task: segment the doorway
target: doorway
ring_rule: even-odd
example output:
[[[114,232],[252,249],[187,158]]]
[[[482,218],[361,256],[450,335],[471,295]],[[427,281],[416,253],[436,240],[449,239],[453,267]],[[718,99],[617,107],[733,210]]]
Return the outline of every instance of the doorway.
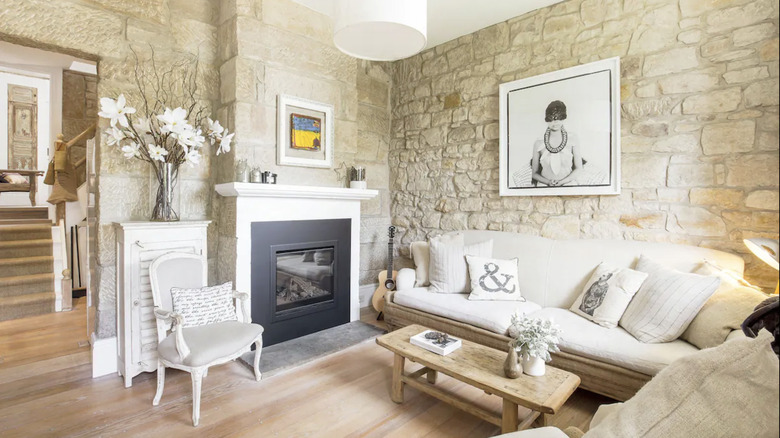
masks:
[[[76,354],[90,356],[89,339],[90,315],[94,315],[89,285],[89,224],[95,220],[90,217],[89,177],[94,174],[94,141],[98,112],[96,62],[67,55],[25,47],[0,41],[0,373],[26,366],[32,362]]]

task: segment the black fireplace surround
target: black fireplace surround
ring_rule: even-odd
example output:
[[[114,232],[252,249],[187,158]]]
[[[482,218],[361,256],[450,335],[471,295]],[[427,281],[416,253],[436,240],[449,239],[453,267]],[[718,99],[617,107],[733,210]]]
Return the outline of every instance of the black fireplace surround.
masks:
[[[350,296],[351,218],[318,220],[255,222],[251,224],[251,309],[252,321],[264,326],[263,345],[268,346],[349,322]]]

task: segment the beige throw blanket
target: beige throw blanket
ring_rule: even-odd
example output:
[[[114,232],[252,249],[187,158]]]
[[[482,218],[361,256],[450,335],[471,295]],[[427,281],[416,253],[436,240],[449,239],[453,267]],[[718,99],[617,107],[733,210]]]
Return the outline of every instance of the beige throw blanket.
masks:
[[[769,346],[773,338],[765,329],[755,338],[734,339],[721,345],[675,361],[644,386],[638,393],[587,433],[584,437],[605,438],[665,438],[676,437],[695,438],[778,437],[780,433],[778,406],[780,384],[778,358]]]

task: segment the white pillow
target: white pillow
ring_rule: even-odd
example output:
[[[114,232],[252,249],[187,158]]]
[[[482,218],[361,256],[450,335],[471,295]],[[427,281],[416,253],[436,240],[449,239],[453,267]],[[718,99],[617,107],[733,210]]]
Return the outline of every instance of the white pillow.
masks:
[[[21,175],[16,173],[7,173],[3,174],[3,176],[8,183],[15,184],[26,184],[29,182],[28,179]]]
[[[526,301],[520,290],[518,280],[518,259],[505,260],[465,255],[470,277],[471,292],[468,298],[470,300],[487,300]]]
[[[412,242],[410,245],[410,252],[415,265],[415,277],[416,275],[415,287],[426,287],[430,285],[429,278],[430,252],[430,245],[426,242]]]
[[[173,310],[184,318],[183,327],[190,327],[237,320],[236,312],[232,296],[232,282],[227,282],[221,285],[198,288],[183,288],[171,287]]]
[[[595,270],[580,295],[569,309],[576,314],[607,328],[615,328],[632,299],[647,277],[647,273],[641,272],[626,268],[621,268],[602,262]]]
[[[492,253],[492,240],[487,241],[467,246],[464,245],[464,236],[460,234],[451,234],[432,238],[430,242],[430,265],[429,269],[430,291],[440,293],[466,293],[470,291],[470,283],[465,256],[466,254],[484,257],[490,257]]]
[[[642,255],[634,269],[650,274],[636,294],[620,320],[620,325],[641,342],[652,343],[670,342],[676,339],[683,333],[699,311],[720,285],[720,279],[712,276],[706,276],[690,273],[683,273],[659,264]]]

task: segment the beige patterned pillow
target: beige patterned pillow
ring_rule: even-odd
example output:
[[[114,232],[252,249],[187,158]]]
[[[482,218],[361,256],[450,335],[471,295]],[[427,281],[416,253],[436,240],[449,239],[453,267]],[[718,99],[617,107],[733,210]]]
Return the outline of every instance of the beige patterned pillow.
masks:
[[[232,296],[232,281],[216,286],[209,286],[191,289],[172,287],[171,292],[174,312],[179,314],[184,318],[183,327],[190,327],[237,320],[236,312]]]
[[[513,301],[526,301],[521,292],[518,281],[518,258],[508,260],[496,259],[466,255],[470,278],[471,292],[468,298],[470,300]]]
[[[615,328],[633,297],[647,278],[649,274],[626,268],[621,268],[602,262],[596,269],[586,284],[581,294],[572,305],[569,310],[595,323],[607,328]]]

